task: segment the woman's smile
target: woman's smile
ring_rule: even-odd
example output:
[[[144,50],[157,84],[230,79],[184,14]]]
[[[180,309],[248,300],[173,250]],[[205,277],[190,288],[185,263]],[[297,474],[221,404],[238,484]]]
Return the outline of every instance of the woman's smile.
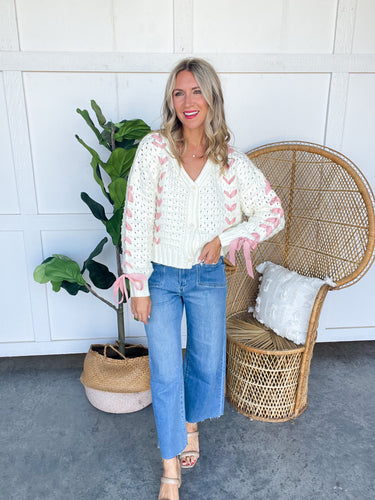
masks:
[[[201,89],[192,72],[185,70],[177,74],[173,94],[173,104],[178,118],[184,128],[192,130],[199,130],[204,131],[204,125],[208,110],[208,105],[204,97],[203,97]]]
[[[199,111],[185,111],[184,114],[187,119],[191,119],[196,117],[198,115]]]

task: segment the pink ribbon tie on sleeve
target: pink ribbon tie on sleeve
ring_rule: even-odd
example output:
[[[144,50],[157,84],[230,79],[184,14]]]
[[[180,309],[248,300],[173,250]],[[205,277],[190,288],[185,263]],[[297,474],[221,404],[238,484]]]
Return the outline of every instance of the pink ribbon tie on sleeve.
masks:
[[[247,271],[250,277],[254,278],[254,274],[253,272],[250,252],[256,250],[257,244],[255,241],[248,238],[238,238],[230,243],[229,252],[229,259],[233,266],[235,263],[235,252],[240,250],[242,246],[245,258]]]
[[[114,302],[117,304],[121,304],[125,297],[127,303],[129,299],[125,279],[127,278],[134,285],[137,290],[143,290],[143,282],[147,280],[146,274],[137,273],[132,274],[124,274],[119,277],[114,283],[113,287],[114,291]],[[120,301],[117,300],[118,291],[122,293],[122,297]]]

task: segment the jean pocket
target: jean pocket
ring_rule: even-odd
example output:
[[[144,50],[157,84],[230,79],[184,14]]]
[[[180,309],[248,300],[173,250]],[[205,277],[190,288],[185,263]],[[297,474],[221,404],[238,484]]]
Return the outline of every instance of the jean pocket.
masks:
[[[198,266],[198,285],[202,286],[211,287],[226,287],[227,283],[226,280],[225,267],[222,256],[216,264],[207,264],[203,263]]]
[[[162,285],[164,281],[164,266],[159,264],[153,263],[152,262],[153,267],[153,271],[148,281],[149,287],[151,286],[158,287],[162,286]]]

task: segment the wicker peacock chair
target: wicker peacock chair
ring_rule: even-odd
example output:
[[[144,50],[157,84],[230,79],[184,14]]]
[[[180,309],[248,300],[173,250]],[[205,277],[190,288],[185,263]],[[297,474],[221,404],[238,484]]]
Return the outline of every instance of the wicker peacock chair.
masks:
[[[365,177],[351,161],[340,153],[326,147],[304,142],[279,142],[252,149],[247,155],[264,174],[281,200],[285,214],[286,224],[284,230],[271,239],[260,244],[252,256],[254,280],[248,277],[242,252],[237,253],[235,270],[227,268],[228,286],[227,311],[228,331],[227,354],[227,399],[239,412],[254,419],[268,421],[285,421],[299,416],[307,407],[308,378],[320,313],[327,293],[330,289],[338,290],[356,283],[369,270],[374,258],[375,219],[374,214],[374,195]],[[258,275],[254,268],[263,261],[270,261],[305,276],[322,278],[330,277],[336,284],[335,289],[326,284],[322,286],[313,305],[305,345],[297,345],[283,339],[256,321],[248,310],[249,306],[254,306],[258,291]],[[239,336],[232,327],[233,320],[248,326],[249,336],[245,327]],[[267,347],[260,348],[253,340],[260,336]]]

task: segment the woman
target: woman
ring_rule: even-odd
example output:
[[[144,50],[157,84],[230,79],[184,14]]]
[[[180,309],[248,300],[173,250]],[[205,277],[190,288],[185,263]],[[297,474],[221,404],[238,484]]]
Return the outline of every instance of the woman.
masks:
[[[226,333],[225,324],[226,282],[223,258],[229,247],[232,252],[243,244],[250,273],[251,269],[249,253],[261,241],[283,228],[283,213],[279,199],[261,173],[244,154],[228,146],[230,135],[226,126],[221,85],[215,70],[204,59],[183,59],[170,74],[165,93],[162,124],[159,132],[147,135],[139,145],[129,178],[123,225],[124,272],[130,282],[132,299],[131,308],[134,317],[145,324],[149,349],[153,406],[164,470],[158,499],[179,499],[180,467],[193,468],[199,456],[198,422],[223,415],[224,401]],[[182,362],[181,335],[181,319],[185,307],[187,322],[187,341],[185,357]],[[241,221],[245,214],[247,221]]]

